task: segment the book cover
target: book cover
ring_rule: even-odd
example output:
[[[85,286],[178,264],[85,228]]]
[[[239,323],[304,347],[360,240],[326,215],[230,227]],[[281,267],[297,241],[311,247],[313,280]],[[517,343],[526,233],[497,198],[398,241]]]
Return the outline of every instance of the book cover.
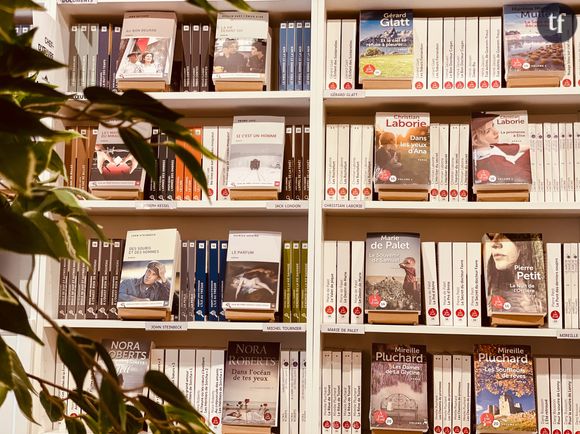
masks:
[[[341,56],[340,89],[350,90],[355,88],[356,50],[356,45],[357,23],[355,19],[343,19],[341,22]]]
[[[537,432],[535,397],[534,372],[530,347],[523,345],[498,345],[484,344],[475,346],[474,359],[474,379],[477,432]]]
[[[373,11],[361,11],[359,21],[359,82],[361,83],[365,80],[387,79],[412,80],[414,71],[413,44],[413,12],[409,10],[400,10],[382,11],[377,10]]]
[[[425,89],[427,85],[427,55],[428,33],[428,23],[427,18],[414,18],[413,41],[414,46],[413,51],[414,61],[413,84],[413,88],[418,90]]]
[[[290,371],[289,375],[290,397],[290,410],[289,415],[290,433],[298,433],[299,417],[299,393],[300,389],[299,380],[299,351],[290,351]]]
[[[422,286],[421,274],[420,237],[417,233],[368,233],[366,241],[365,290],[365,313],[372,310],[385,311],[402,311],[421,312]]]
[[[323,323],[336,323],[337,319],[336,309],[337,287],[337,241],[331,241],[325,240],[323,246]]]
[[[428,20],[428,37],[427,50],[428,64],[427,68],[428,74],[428,83],[429,89],[439,89],[442,87],[443,75],[443,19],[439,17],[430,17]]]
[[[353,393],[352,388],[352,351],[342,351],[342,395],[341,399],[342,407],[341,411],[342,421],[342,433],[350,433],[352,424],[352,402],[351,398]]]
[[[210,381],[212,357],[212,350],[206,349],[197,349],[196,353],[195,370],[194,407],[201,415],[204,421],[209,421],[210,395]]]
[[[151,347],[151,341],[148,339],[128,340],[112,339],[103,339],[102,343],[105,349],[111,358],[116,369],[120,385],[124,390],[129,390],[128,395],[133,396],[142,393],[143,389],[145,373],[149,370],[149,363]]]
[[[208,275],[208,243],[204,240],[197,240],[195,249],[196,253],[195,266],[195,321],[205,321],[208,314],[208,304],[207,300],[208,292],[207,273]]]
[[[455,17],[444,17],[443,22],[443,89],[452,89],[454,86],[454,63],[456,51],[455,42]]]
[[[286,40],[287,60],[287,90],[291,91],[296,89],[296,73],[297,41],[297,21],[292,21],[288,23],[288,27]]]
[[[280,232],[258,232],[230,231],[229,236],[223,300],[224,309],[257,309],[278,311],[279,280],[282,243]]]
[[[428,414],[427,363],[426,346],[420,345],[373,344],[371,368],[370,428],[425,432],[429,429]]]
[[[552,434],[557,434],[562,433],[562,382],[561,359],[552,357],[549,360],[550,391],[551,424]]]
[[[439,433],[443,432],[443,412],[442,408],[443,404],[443,355],[439,354],[434,354],[432,364],[433,368],[432,381],[432,404],[433,409],[432,412],[433,430],[435,433]]]
[[[452,242],[439,242],[437,245],[437,270],[439,294],[440,314],[440,324],[443,326],[453,326],[453,282],[452,263],[453,259],[452,252]]]
[[[547,323],[549,328],[563,329],[563,318],[562,297],[563,293],[562,286],[562,243],[546,243],[546,277],[548,304],[548,316]]]
[[[481,327],[481,274],[482,270],[481,257],[481,243],[469,242],[467,246],[467,309],[468,313],[467,324],[470,327]]]
[[[332,381],[332,434],[341,434],[342,420],[342,375],[341,371],[342,363],[342,351],[332,351],[332,375],[331,373]]]
[[[491,17],[479,16],[479,58],[478,62],[479,68],[479,88],[489,88],[490,72],[490,67],[491,33],[490,35],[491,27]]]
[[[283,311],[282,322],[286,322],[288,323],[292,322],[292,281],[293,283],[292,274],[293,270],[292,245],[292,241],[284,241],[283,244],[283,294]]]
[[[486,297],[489,315],[496,313],[503,313],[546,316],[547,300],[543,246],[541,234],[486,233],[483,239],[483,259],[485,278]]]
[[[364,324],[363,302],[364,296],[363,292],[364,278],[365,244],[364,241],[351,241],[351,269],[350,274],[351,278],[350,287],[350,320],[351,324]]]
[[[429,126],[430,122],[429,113],[394,113],[378,112],[375,119],[375,159],[374,178],[375,190],[387,189],[404,186],[415,189],[428,189],[430,173],[430,144]]]
[[[340,84],[340,73],[341,69],[340,65],[341,55],[341,20],[337,19],[330,19],[326,21],[326,43],[325,76],[325,89],[330,90],[335,90],[339,88]]]
[[[223,407],[224,377],[224,370],[225,350],[211,350],[210,384],[209,411],[209,426],[215,434],[221,434],[222,430],[222,411]]]
[[[339,128],[339,124],[326,124],[325,163],[325,200],[336,200],[337,198],[338,157],[338,147],[339,139],[338,135]]]
[[[352,124],[350,127],[350,146],[349,191],[349,200],[362,200],[362,181],[361,177],[362,163],[362,137],[363,125],[358,125]]]
[[[322,351],[321,387],[322,391],[321,408],[321,424],[322,434],[331,434],[332,404],[332,351]]]
[[[439,326],[440,322],[439,303],[439,294],[437,276],[436,257],[435,242],[423,242],[421,245],[421,252],[423,267],[423,275],[425,291],[424,297],[425,299],[425,323],[429,326]]]
[[[179,352],[178,379],[178,387],[184,395],[188,402],[194,406],[195,365],[196,357],[196,349],[180,349]]]
[[[241,342],[229,341],[226,360],[224,380],[223,415],[222,419],[224,424],[241,425],[277,426],[280,360],[280,342]]]
[[[290,415],[290,351],[286,350],[282,350],[280,353],[280,398],[279,421],[280,434],[290,434],[290,425],[289,421]]]
[[[537,391],[537,397],[536,401],[538,417],[538,428],[540,434],[551,434],[550,391],[549,366],[549,358],[535,358],[536,383]]]
[[[218,240],[208,240],[208,253],[209,255],[208,266],[208,321],[219,321],[218,293],[219,291],[219,259]]]
[[[350,124],[338,124],[337,167],[337,200],[349,200],[349,167],[351,162],[349,153],[350,143]]]

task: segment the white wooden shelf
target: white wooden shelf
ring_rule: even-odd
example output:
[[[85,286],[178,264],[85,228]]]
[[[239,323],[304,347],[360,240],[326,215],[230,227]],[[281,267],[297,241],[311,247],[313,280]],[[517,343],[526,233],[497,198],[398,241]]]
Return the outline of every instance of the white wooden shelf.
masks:
[[[498,16],[501,12],[501,9],[504,4],[509,3],[504,0],[470,0],[462,3],[455,0],[438,0],[434,3],[433,0],[408,0],[398,5],[407,9],[427,9],[432,13],[435,8],[437,13],[431,16],[437,16],[456,15],[457,9],[468,10],[463,12],[466,15],[481,15],[482,10],[491,12],[495,9]],[[347,12],[358,11],[368,9],[384,9],[389,7],[385,5],[385,0],[326,0],[326,11],[342,11]],[[525,3],[546,3],[541,0],[532,0]],[[573,2],[565,2],[569,6],[573,5]],[[418,16],[422,16],[417,11],[413,11]],[[450,9],[454,11],[444,11]]]
[[[217,201],[213,203],[206,201],[162,201],[140,200],[88,200],[80,202],[83,208],[91,215],[187,215],[191,216],[230,215],[307,215],[308,209],[308,201]]]

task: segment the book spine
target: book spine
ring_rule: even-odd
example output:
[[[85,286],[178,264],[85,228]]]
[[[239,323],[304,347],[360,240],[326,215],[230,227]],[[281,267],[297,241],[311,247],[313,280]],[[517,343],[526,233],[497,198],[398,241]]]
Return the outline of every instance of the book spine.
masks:
[[[446,89],[454,89],[454,73],[455,43],[454,29],[455,25],[454,17],[445,17],[443,20],[443,87]]]
[[[209,83],[210,73],[209,69],[210,61],[210,50],[211,30],[212,30],[210,25],[201,25],[200,46],[200,91],[205,92],[209,91]]]
[[[304,52],[303,52],[304,22],[302,21],[296,21],[296,44],[295,55],[296,59],[295,66],[295,90],[301,91],[303,87],[303,74]]]
[[[202,319],[198,319],[197,315],[197,306],[196,304],[198,299],[197,292],[197,258],[196,241],[189,241],[188,246],[187,259],[188,257],[187,274],[187,291],[188,295],[187,308],[187,321],[193,321],[202,320],[206,317],[203,311],[203,301],[200,303],[202,306],[200,315]],[[205,267],[205,261],[202,266]]]
[[[95,23],[91,23],[89,26],[89,50],[88,63],[87,86],[97,86],[97,59],[99,51],[99,25]]]
[[[446,433],[452,432],[452,366],[452,355],[443,355],[442,357],[443,361],[442,366],[442,420],[443,432]]]
[[[292,22],[294,21],[288,23],[286,42],[287,50],[287,90],[291,91],[296,90],[296,48],[297,44],[296,33],[297,33],[296,26],[296,22]]]
[[[217,301],[218,315],[219,321],[226,321],[225,314],[223,307],[223,295],[225,287],[225,275],[227,266],[227,262],[228,240],[221,240],[219,243],[219,271],[218,284]]]
[[[566,155],[565,159],[566,161],[566,180],[567,202],[574,202],[574,154],[573,131],[573,123],[565,123],[564,127],[565,127]]]
[[[304,164],[303,171],[304,175],[302,181],[302,200],[309,200],[309,192],[310,184],[309,182],[310,174],[310,128],[308,125],[303,125],[303,154]]]
[[[304,67],[303,90],[310,90],[311,84],[311,25],[310,21],[305,21],[304,26],[304,36],[303,40],[304,46]]]
[[[342,403],[341,413],[342,421],[342,427],[341,434],[351,434],[352,420],[352,402],[351,398],[352,392],[352,351],[342,351],[342,398],[341,396]]]
[[[560,193],[559,202],[567,202],[567,189],[568,191],[567,182],[567,165],[566,161],[567,149],[567,142],[565,132],[565,123],[558,123],[558,148],[559,170],[559,189]]]
[[[191,78],[189,90],[193,92],[201,92],[201,66],[202,62],[201,57],[201,24],[193,24],[191,28]]]
[[[350,161],[349,156],[349,143],[350,129],[348,124],[339,124],[338,129],[337,163],[337,189],[338,193],[337,200],[348,200],[349,184],[349,165]]]
[[[575,122],[573,125],[573,131],[574,165],[574,184],[575,202],[580,202],[580,122]]]
[[[363,125],[362,142],[362,155],[361,159],[362,165],[361,174],[362,186],[362,196],[363,200],[372,200],[373,190],[373,176],[374,142],[374,127],[371,125]]]
[[[287,200],[291,200],[294,196],[294,165],[295,161],[294,154],[294,126],[287,126],[285,129],[284,161],[282,195],[282,199]]]
[[[572,283],[572,278],[578,279],[576,275],[572,270],[572,255],[571,249],[572,243],[563,243],[563,296],[564,318],[563,320],[565,329],[578,329],[578,314],[577,307],[573,304]]]
[[[217,200],[217,161],[205,157],[202,161],[202,166],[207,178],[208,198],[209,200],[213,201]],[[218,127],[203,127],[203,145],[206,149],[215,154],[217,153]]]
[[[191,200],[201,200],[202,191],[200,186],[198,182],[194,180],[192,175],[188,170],[185,175],[191,178]],[[193,128],[193,135],[197,142],[203,145],[203,128]],[[190,150],[196,158],[201,166],[203,167],[203,159],[200,151],[192,149]]]
[[[337,241],[324,241],[324,246],[323,259],[324,263],[323,268],[324,277],[323,286],[323,323],[336,323],[336,301],[337,279],[336,273],[337,271]]]
[[[192,30],[192,26],[188,23],[182,23],[182,30],[181,34],[182,38],[182,48],[183,46],[182,55],[183,53],[182,68],[181,87],[180,91],[189,91],[191,86],[192,76],[192,53],[191,48],[192,42],[192,38],[191,34]]]
[[[338,89],[340,84],[340,65],[341,61],[340,57],[341,35],[341,20],[327,20],[326,25],[326,60],[325,64],[326,66],[325,89],[332,90]]]
[[[337,200],[337,189],[338,165],[337,161],[338,155],[338,146],[339,138],[338,134],[339,130],[339,125],[333,124],[326,125],[326,153],[325,176],[325,200]]]
[[[551,416],[550,383],[549,360],[548,358],[535,358],[536,387],[537,391],[536,399],[536,403],[538,426],[538,432],[544,434],[551,434]]]
[[[290,351],[282,350],[280,353],[280,407],[279,424],[280,434],[290,434],[290,360]]]
[[[454,24],[454,34],[455,40],[454,45],[455,49],[454,58],[454,78],[455,88],[462,89],[465,87],[466,73],[466,21],[465,17],[456,17]]]
[[[439,303],[439,298],[437,277],[435,243],[433,242],[421,242],[421,254],[422,258],[425,304],[425,321],[427,326],[440,326]]]
[[[232,128],[220,126],[218,129],[218,156],[222,161],[217,161],[218,169],[218,200],[230,200],[230,194],[228,186],[229,158],[229,149],[231,138],[231,134]]]
[[[350,155],[349,186],[349,200],[362,200],[362,180],[361,175],[362,159],[362,133],[363,125],[350,125]]]
[[[459,141],[459,191],[459,201],[466,202],[468,201],[469,191],[469,161],[470,157],[469,150],[469,124],[460,124]]]
[[[306,406],[307,396],[307,386],[306,388],[307,380],[307,358],[306,351],[299,351],[300,364],[299,375],[300,375],[299,396],[299,409],[300,413],[298,434],[303,434],[307,433],[307,410]]]
[[[564,74],[560,82],[560,87],[569,87],[573,86],[574,80],[573,71],[574,67],[573,58],[573,36],[571,33],[572,29],[571,26],[565,26],[564,30],[562,34],[562,45],[564,61]]]
[[[158,151],[158,168],[157,191],[157,199],[162,200],[166,199],[167,191],[167,152],[168,148],[167,145],[160,144],[157,149]],[[165,138],[165,134],[162,132],[160,132],[159,137],[159,142],[164,144]]]
[[[67,297],[67,302],[66,319],[76,319],[76,308],[78,288],[78,274],[79,264],[76,260],[71,261],[70,273],[70,277],[68,282]]]
[[[574,68],[575,86],[580,86],[580,28],[576,25],[575,32],[573,38],[574,60]],[[580,13],[576,17],[577,23],[580,19]]]
[[[337,289],[336,306],[337,304],[336,322],[340,324],[346,324],[350,323],[350,241],[338,241],[337,244],[336,275]]]
[[[181,261],[180,273],[179,308],[179,321],[188,321],[188,304],[189,300],[188,285],[188,267],[189,263],[188,256],[188,251],[189,241],[182,241],[181,246]]]
[[[67,315],[68,285],[69,278],[70,274],[70,260],[66,259],[61,259],[60,262],[59,290],[58,300],[57,317],[59,319],[66,319]]]
[[[205,321],[207,317],[208,311],[206,298],[207,296],[207,251],[206,247],[207,243],[206,241],[198,240],[196,243],[196,260],[195,283],[195,321]]]
[[[461,432],[461,407],[462,397],[461,393],[463,389],[462,384],[463,356],[455,354],[452,357],[452,423],[451,425],[453,434]]]
[[[164,372],[167,378],[176,386],[179,384],[178,379],[179,355],[179,349],[165,349],[165,357]]]
[[[294,162],[294,171],[293,194],[293,199],[297,200],[301,200],[303,195],[302,189],[303,185],[302,180],[304,176],[304,167],[303,144],[303,136],[302,127],[297,125],[298,126],[294,126],[293,150]]]
[[[479,88],[489,88],[490,72],[490,60],[491,42],[490,31],[491,21],[490,17],[479,17]]]
[[[211,355],[212,350],[206,349],[197,349],[196,352],[195,375],[195,388],[194,395],[195,403],[194,407],[200,414],[205,422],[209,422],[209,399],[210,393],[209,389],[210,385]]]
[[[560,178],[561,169],[560,168],[562,163],[560,160],[559,127],[559,123],[551,123],[551,145],[552,169],[552,198],[553,202],[561,202],[561,191],[562,193]]]
[[[455,202],[459,202],[459,179],[460,161],[459,128],[459,124],[451,124],[449,130],[449,141],[450,145],[449,158],[449,201]]]
[[[300,307],[300,322],[305,323],[307,322],[307,315],[308,293],[308,244],[305,240],[301,242],[300,266],[301,272]]]
[[[489,76],[490,86],[493,88],[501,88],[502,55],[502,42],[503,38],[502,31],[502,17],[498,16],[494,16],[490,18],[490,63]]]
[[[573,383],[572,358],[561,358],[561,365],[562,387],[562,434],[573,434]]]
[[[165,354],[165,350],[160,348],[153,348],[150,353],[150,361],[149,370],[153,371],[154,370],[159,372],[164,373]],[[149,389],[149,398],[159,405],[163,405],[163,400],[153,392]]]
[[[107,310],[107,315],[109,319],[120,319],[118,314],[117,305],[121,274],[124,249],[124,239],[114,239],[111,243],[111,277],[110,292]]]
[[[284,91],[288,90],[287,87],[287,48],[286,44],[287,32],[287,22],[283,22],[280,24],[279,39],[279,46],[278,69],[278,74],[279,82],[278,86],[280,91]]]
[[[466,242],[454,242],[452,246],[453,264],[453,307],[454,311],[453,322],[453,326],[467,327],[467,279],[466,272],[467,250]]]
[[[77,24],[70,27],[69,42],[69,62],[68,79],[69,83],[68,92],[77,92],[81,91],[78,85],[78,77],[79,61],[77,40],[78,28]]]
[[[552,434],[562,434],[562,392],[561,363],[559,358],[549,358],[550,378],[550,397],[551,419],[551,424]]]
[[[554,202],[553,169],[553,165],[551,148],[552,142],[552,124],[547,122],[543,124],[543,138],[544,160],[545,184],[545,202]]]
[[[467,244],[467,284],[468,292],[467,305],[468,317],[467,325],[470,327],[481,327],[481,274],[482,270],[481,255],[481,244],[471,242]]]
[[[461,432],[464,434],[470,434],[471,430],[471,398],[472,368],[471,370],[472,363],[472,359],[470,355],[462,355],[462,375],[461,398],[461,425],[462,427]]]
[[[352,427],[351,434],[362,434],[362,352],[353,352],[352,359],[352,372],[351,376],[352,390],[351,401],[352,399]]]
[[[364,304],[363,299],[364,295],[364,283],[365,273],[364,269],[365,251],[365,245],[364,241],[351,241],[351,272],[350,293],[351,301],[350,320],[352,324],[364,324]]]
[[[222,420],[223,398],[224,377],[225,357],[225,350],[211,350],[210,386],[209,409],[209,428],[216,434],[222,434]]]
[[[413,84],[412,83],[413,88],[418,90],[425,89],[427,85],[427,31],[428,29],[427,18],[413,18],[413,59],[414,63]]]
[[[440,167],[439,124],[435,123],[430,125],[430,181],[431,185],[429,193],[431,202],[439,199]]]
[[[536,154],[535,165],[536,163],[536,169],[537,191],[537,197],[539,202],[545,202],[545,178],[544,155],[544,151],[543,126],[540,122],[535,124],[535,132],[536,138],[535,142]]]
[[[219,321],[218,306],[218,294],[219,284],[218,280],[219,276],[219,259],[218,240],[208,240],[209,249],[208,251],[209,257],[208,262],[209,264],[208,271],[208,321]]]
[[[546,243],[546,250],[547,278],[546,280],[548,296],[548,327],[550,328],[563,329],[563,324],[562,299],[561,270],[562,259],[561,254],[561,243]]]
[[[180,390],[191,405],[194,405],[195,366],[195,361],[196,357],[195,353],[196,349],[179,349],[179,367],[178,380],[179,378],[178,386]]]
[[[167,187],[166,200],[174,200],[176,191],[176,155],[173,149],[168,146],[167,149]]]
[[[478,21],[478,17],[466,17],[466,87],[469,89],[473,89],[478,88],[479,83],[478,79],[479,71],[479,45],[478,47],[479,40]]]
[[[185,168],[183,160],[175,154],[175,200],[183,200],[185,192]],[[176,144],[182,148],[186,148],[183,142],[177,140]]]
[[[110,90],[116,90],[117,88],[116,72],[118,68],[120,60],[119,57],[119,52],[121,36],[121,26],[112,26],[111,41],[110,61],[109,76],[109,86]]]
[[[428,60],[428,71],[429,89],[439,89],[442,87],[443,71],[442,58],[443,60],[443,22],[442,18],[428,18],[428,48],[427,52]]]
[[[55,387],[53,392],[56,397],[63,400],[63,403],[67,398],[67,394],[66,390],[69,389],[69,372],[66,366],[57,355],[55,365],[55,376],[54,381],[55,385],[59,386],[64,389],[57,388]],[[66,432],[65,423],[64,419],[55,423],[53,427],[62,432]]]
[[[290,351],[290,361],[289,384],[289,400],[290,404],[289,413],[289,433],[299,433],[299,386],[299,351]]]
[[[107,311],[109,295],[111,287],[110,285],[111,265],[111,243],[106,241],[101,244],[99,263],[99,288],[97,310],[97,319],[108,319]]]
[[[332,365],[332,351],[323,351],[322,356],[322,373],[321,377],[322,397],[322,406],[321,429],[322,434],[331,434],[332,424],[331,422],[333,414],[332,412],[333,404],[332,394],[333,390]]]
[[[78,91],[81,92],[87,87],[89,47],[89,36],[90,28],[88,24],[82,23],[84,24],[79,24],[77,35],[77,48],[79,56],[78,80],[77,82],[79,87]]]
[[[573,433],[575,434],[580,431],[580,359],[575,358],[572,360],[573,378]],[[549,406],[549,378],[547,366],[547,361],[544,376],[547,377],[544,381],[546,385],[546,393],[543,395],[548,402]],[[551,426],[548,426],[548,433],[551,433]],[[548,417],[550,413],[548,408]],[[544,432],[539,430],[540,434]],[[550,421],[549,416],[547,420]]]
[[[109,79],[110,62],[109,53],[109,44],[111,28],[108,24],[101,24],[99,28],[98,53],[97,58],[97,84],[99,87],[108,88],[110,84]]]
[[[291,296],[292,286],[292,247],[292,242],[288,241],[284,241],[283,246],[283,322],[288,323],[292,322]]]
[[[333,351],[332,354],[332,430],[332,434],[341,434],[342,420],[341,409],[342,411],[342,376],[341,372],[342,354],[340,351]]]
[[[439,171],[439,178],[440,182],[439,187],[439,201],[449,201],[449,163],[450,151],[449,128],[449,124],[439,124],[439,154],[440,158]]]
[[[91,239],[89,243],[90,245],[89,250],[90,272],[88,278],[88,286],[85,319],[97,319],[97,313],[98,295],[99,287],[99,265],[100,249],[101,243],[96,239]]]
[[[291,322],[300,323],[300,299],[301,277],[301,260],[300,241],[292,241],[292,273],[291,296]]]
[[[571,302],[573,307],[572,311],[574,312],[573,321],[573,325],[576,325],[575,329],[580,327],[580,311],[579,288],[579,266],[578,262],[579,246],[577,243],[570,243],[570,253],[571,257],[569,265],[569,270],[571,278],[571,295],[572,293]]]
[[[443,433],[443,355],[435,354],[433,357],[433,403],[432,401],[433,409],[433,432],[438,433]]]
[[[440,324],[443,326],[453,326],[453,307],[452,274],[451,266],[452,262],[452,243],[448,242],[439,242],[437,246],[438,261],[437,262],[437,269],[439,293],[440,313],[441,311],[440,320],[441,318]]]
[[[340,69],[340,89],[350,90],[355,88],[355,76],[357,32],[357,21],[353,19],[343,19],[341,22],[341,40]]]

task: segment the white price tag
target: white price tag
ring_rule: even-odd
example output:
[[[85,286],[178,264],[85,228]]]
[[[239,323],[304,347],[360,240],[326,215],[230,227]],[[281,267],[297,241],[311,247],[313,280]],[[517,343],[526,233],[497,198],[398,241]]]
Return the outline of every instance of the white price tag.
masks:
[[[266,204],[266,209],[287,209],[287,210],[291,209],[304,210],[308,209],[308,205],[307,201],[294,201],[289,200],[285,201],[268,201]]]
[[[136,203],[136,209],[176,209],[177,205],[175,201],[140,201]]]
[[[365,333],[364,329],[364,325],[340,324],[322,324],[321,331],[324,333],[350,334],[363,334]]]
[[[324,201],[323,204],[323,209],[365,209],[365,201]]]
[[[98,2],[98,0],[57,0],[57,4],[97,4]]]
[[[188,330],[188,322],[173,322],[162,321],[158,322],[145,322],[145,331],[184,331]]]
[[[559,329],[557,333],[557,339],[580,339],[580,330],[566,329]]]
[[[301,333],[306,331],[306,324],[300,323],[293,324],[289,323],[290,324],[278,323],[267,323],[263,325],[262,332],[297,332]]]
[[[365,98],[365,90],[359,89],[353,90],[326,90],[324,96],[326,98]]]

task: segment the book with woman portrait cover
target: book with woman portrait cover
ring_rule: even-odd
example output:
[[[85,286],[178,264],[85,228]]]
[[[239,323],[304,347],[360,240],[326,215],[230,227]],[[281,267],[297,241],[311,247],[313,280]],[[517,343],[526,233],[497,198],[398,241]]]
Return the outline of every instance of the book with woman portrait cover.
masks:
[[[523,345],[505,345],[481,344],[475,346],[474,357],[474,381],[475,391],[476,433],[537,433],[535,386],[534,381],[534,369],[530,346]]]
[[[144,378],[145,374],[149,369],[149,362],[152,343],[149,339],[126,340],[122,339],[103,339],[102,343],[105,349],[111,358],[116,369],[120,384],[125,389],[132,391],[128,393],[132,396],[142,393],[144,384]]]
[[[372,344],[370,415],[370,429],[426,432],[429,427],[428,393],[427,384],[428,375],[426,346],[422,345]]]
[[[280,356],[280,342],[249,342],[231,341],[228,345],[225,367],[223,397],[223,412],[222,419],[224,425],[232,425],[277,426],[279,386]]]
[[[475,193],[487,190],[529,190],[532,182],[530,155],[530,143],[528,133],[528,117],[526,111],[496,111],[472,113],[471,126],[472,157],[473,165],[473,188]]]
[[[127,232],[117,303],[117,308],[159,308],[171,310],[176,289],[176,279],[180,264],[181,242],[180,235],[177,229],[152,229],[150,230],[139,230]]]
[[[227,261],[225,273],[225,280],[222,305],[225,310],[257,310],[278,311],[280,265],[282,245],[282,237],[280,232],[262,232],[230,231],[228,241]]]
[[[421,312],[422,291],[420,243],[420,235],[416,233],[368,233],[366,241],[365,287],[365,312],[376,311]]]
[[[177,25],[177,15],[173,12],[148,12],[127,12],[124,16],[117,65],[116,78],[118,82],[125,81],[163,81],[170,85]]]
[[[543,243],[541,234],[501,233],[486,233],[483,238],[483,254],[487,311],[489,316],[496,314],[529,315],[545,316],[547,312],[547,295],[545,275]]]
[[[377,112],[375,120],[375,156],[374,179],[375,191],[393,189],[427,190],[430,183],[430,113],[393,113]]]

